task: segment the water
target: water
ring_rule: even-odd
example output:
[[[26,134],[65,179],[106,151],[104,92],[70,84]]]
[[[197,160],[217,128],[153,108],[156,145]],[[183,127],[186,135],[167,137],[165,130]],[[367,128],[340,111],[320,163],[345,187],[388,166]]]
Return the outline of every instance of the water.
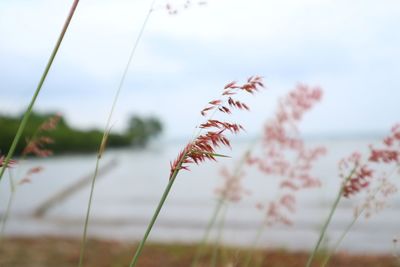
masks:
[[[108,173],[99,177],[95,189],[89,233],[92,237],[134,241],[141,239],[148,222],[168,181],[169,171],[169,162],[175,158],[183,144],[169,143],[141,151],[128,149],[108,151],[102,160],[102,166],[113,160],[117,161]],[[31,215],[44,201],[85,176],[91,174],[94,169],[96,157],[92,154],[88,155],[62,156],[45,159],[32,159],[22,163],[20,169],[12,171],[15,177],[21,177],[30,168],[36,166],[44,166],[44,171],[32,177],[32,183],[18,186],[11,216],[6,231],[7,236],[34,236],[47,235],[80,237],[82,230],[90,186],[85,186],[51,209],[41,218],[36,218]],[[150,237],[151,241],[164,242],[198,242],[203,236],[205,227],[216,205],[215,188],[222,182],[218,172],[222,163],[231,168],[233,163],[247,147],[246,142],[238,142],[232,151],[224,151],[232,155],[232,159],[221,159],[219,164],[207,163],[197,166],[193,165],[190,172],[181,172],[162,211]],[[322,179],[323,185],[318,189],[303,191],[298,195],[297,210],[293,217],[294,226],[276,226],[265,230],[257,246],[302,250],[311,248],[315,243],[321,226],[325,219],[339,187],[337,163],[340,159],[354,151],[367,151],[369,144],[376,140],[322,140],[309,142],[312,145],[324,144],[328,147],[329,154],[319,161],[313,173]],[[272,199],[276,194],[276,179],[261,174],[254,170],[249,170],[244,181],[251,194],[239,203],[229,206],[223,234],[223,242],[230,245],[247,246],[251,245],[262,222],[263,214],[255,208],[256,203]],[[400,232],[398,210],[400,203],[399,196],[390,199],[389,206],[384,211],[368,220],[361,219],[352,230],[342,244],[341,249],[356,252],[392,252],[392,240]],[[327,245],[336,240],[353,217],[354,200],[344,200],[340,205],[329,229]],[[5,210],[9,189],[6,175],[0,190],[1,214]]]

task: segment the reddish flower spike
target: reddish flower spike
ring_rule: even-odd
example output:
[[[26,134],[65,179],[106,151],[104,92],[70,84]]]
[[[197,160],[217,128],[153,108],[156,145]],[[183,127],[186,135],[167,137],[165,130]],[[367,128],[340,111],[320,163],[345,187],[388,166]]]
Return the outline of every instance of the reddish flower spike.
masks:
[[[227,89],[237,88],[236,85],[236,81],[233,81],[229,83],[224,87],[225,91]]]
[[[194,163],[198,164],[207,160],[211,160],[216,161],[216,156],[220,156],[215,153],[215,149],[221,146],[225,146],[230,147],[230,140],[223,134],[227,130],[231,132],[231,133],[236,134],[240,132],[240,130],[244,130],[243,126],[238,124],[209,119],[208,121],[200,125],[198,128],[210,130],[206,133],[199,136],[192,142],[188,144],[185,148],[178,156],[175,161],[170,163],[170,178],[172,178],[175,173],[181,169],[189,170],[187,164]],[[208,102],[210,106],[205,108],[200,112],[204,117],[208,111],[218,107],[218,110],[224,113],[230,114],[231,110],[227,107],[222,105],[223,101],[219,99]],[[231,95],[242,89],[243,86],[248,86],[248,83],[242,86],[237,86],[235,81],[225,85],[222,96]],[[261,78],[252,78],[250,80],[252,91],[257,91],[258,89]],[[244,103],[232,100],[229,96],[228,102],[234,101],[232,107],[235,107],[239,109],[249,109]]]

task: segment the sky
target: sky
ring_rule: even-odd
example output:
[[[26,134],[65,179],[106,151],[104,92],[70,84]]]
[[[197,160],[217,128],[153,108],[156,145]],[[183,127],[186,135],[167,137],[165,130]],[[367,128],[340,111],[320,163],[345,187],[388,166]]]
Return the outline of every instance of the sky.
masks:
[[[400,1],[345,0],[208,0],[205,5],[197,5],[195,0],[187,10],[182,8],[184,1],[156,0],[155,9],[151,14],[135,54],[112,119],[115,130],[122,130],[129,115],[158,116],[165,125],[165,137],[190,136],[196,124],[201,123],[200,112],[210,100],[217,98],[225,84],[233,80],[241,82],[251,75],[262,75],[268,88],[256,96],[242,98],[252,107],[249,114],[239,114],[231,119],[242,123],[250,134],[257,134],[266,120],[272,116],[277,100],[300,83],[324,88],[323,101],[304,118],[301,128],[306,134],[321,135],[385,133],[400,120],[400,81],[399,77],[400,63]],[[130,52],[151,4],[151,0],[83,0],[79,5],[35,107],[39,112],[57,111],[62,113],[73,126],[85,129],[93,127],[103,128]],[[1,0],[0,8],[0,113],[15,114],[25,110],[31,98],[72,3],[72,0]],[[165,8],[167,2],[178,9],[178,13],[170,16]]]

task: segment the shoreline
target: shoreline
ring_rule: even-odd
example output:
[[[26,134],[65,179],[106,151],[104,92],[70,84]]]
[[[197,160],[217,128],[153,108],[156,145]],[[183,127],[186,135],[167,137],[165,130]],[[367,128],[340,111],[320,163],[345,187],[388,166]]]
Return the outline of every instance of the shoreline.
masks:
[[[77,239],[65,237],[55,237],[48,236],[35,238],[29,237],[21,237],[5,238],[2,242],[0,248],[0,266],[39,266],[44,267],[49,266],[76,266],[78,261],[81,241]],[[89,239],[85,262],[85,266],[108,267],[128,266],[136,247],[136,243],[109,240]],[[196,251],[196,245],[149,243],[145,248],[139,262],[140,267],[186,267],[190,265]],[[342,267],[363,267],[368,266],[391,267],[399,267],[400,259],[388,254],[352,254],[341,252],[334,256],[330,262],[329,266]],[[254,250],[254,261],[263,260],[262,267],[303,267],[308,257],[308,252],[300,251],[289,251],[282,248],[270,250]],[[247,250],[234,247],[224,247],[219,249],[219,266],[223,267],[230,266],[241,266],[240,262],[246,257]],[[205,249],[206,253],[202,260],[202,266],[209,266],[208,262],[211,258],[212,245]],[[323,258],[323,254],[320,253],[315,263]]]

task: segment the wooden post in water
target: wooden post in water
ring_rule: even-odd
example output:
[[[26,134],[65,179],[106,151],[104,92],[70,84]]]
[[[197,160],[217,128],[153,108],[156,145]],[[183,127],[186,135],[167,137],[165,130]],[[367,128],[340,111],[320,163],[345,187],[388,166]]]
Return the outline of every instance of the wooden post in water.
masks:
[[[89,173],[77,181],[77,182],[58,192],[46,200],[40,205],[37,207],[33,213],[33,216],[37,217],[41,217],[45,215],[45,213],[55,205],[63,201],[70,196],[87,185],[92,181],[93,173]],[[117,163],[117,159],[113,159],[109,162],[103,166],[99,169],[98,177],[100,177],[107,173],[111,170],[116,167]]]

